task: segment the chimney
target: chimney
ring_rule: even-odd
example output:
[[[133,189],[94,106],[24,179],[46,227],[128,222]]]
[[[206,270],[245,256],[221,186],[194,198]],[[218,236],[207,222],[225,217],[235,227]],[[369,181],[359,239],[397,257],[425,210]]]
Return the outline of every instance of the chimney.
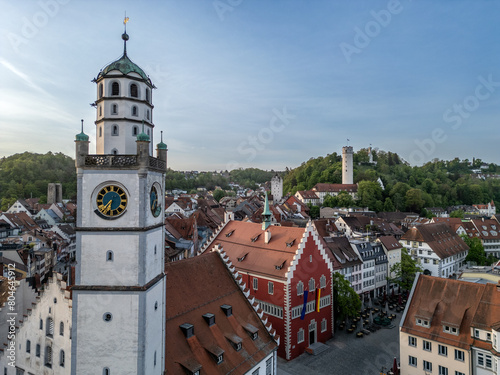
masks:
[[[264,241],[267,245],[270,242],[271,238],[271,233],[269,229],[265,231],[264,236]]]
[[[209,327],[215,324],[215,315],[211,313],[207,313],[202,316],[207,323]]]
[[[185,323],[179,326],[179,327],[183,332],[186,338],[190,338],[190,337],[194,336],[194,327],[193,325],[188,323]]]
[[[232,306],[230,305],[224,304],[220,306],[226,316],[228,317],[232,315]]]

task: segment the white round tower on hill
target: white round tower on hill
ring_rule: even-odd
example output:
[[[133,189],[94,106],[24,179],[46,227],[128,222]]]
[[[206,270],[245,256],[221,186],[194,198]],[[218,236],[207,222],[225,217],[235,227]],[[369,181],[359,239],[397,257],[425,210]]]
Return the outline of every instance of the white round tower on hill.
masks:
[[[351,146],[344,146],[342,149],[342,183],[345,184],[353,184],[353,147]]]

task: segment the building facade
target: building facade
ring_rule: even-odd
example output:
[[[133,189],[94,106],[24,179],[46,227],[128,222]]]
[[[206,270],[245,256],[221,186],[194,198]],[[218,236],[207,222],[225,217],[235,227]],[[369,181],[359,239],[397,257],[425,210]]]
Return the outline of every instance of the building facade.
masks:
[[[122,57],[102,70],[95,81],[97,85],[96,155],[90,155],[88,136],[82,132],[76,136],[77,199],[78,203],[76,245],[76,260],[77,264],[72,292],[73,299],[71,372],[77,374],[164,374],[165,336],[164,325],[165,319],[164,232],[163,228],[166,161],[167,148],[163,142],[158,143],[156,157],[151,157],[152,120],[151,90],[154,86],[145,73],[128,58],[126,50],[128,35],[124,32],[124,52]]]

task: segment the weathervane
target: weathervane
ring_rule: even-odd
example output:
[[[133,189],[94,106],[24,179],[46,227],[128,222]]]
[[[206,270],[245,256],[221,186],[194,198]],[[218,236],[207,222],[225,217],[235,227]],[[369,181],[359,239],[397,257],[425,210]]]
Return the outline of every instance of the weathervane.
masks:
[[[125,10],[124,22],[123,20],[124,26],[124,33],[122,34],[122,38],[124,41],[124,55],[126,55],[126,43],[129,38],[128,34],[126,32],[126,25],[129,20],[129,17],[126,16],[126,12]]]

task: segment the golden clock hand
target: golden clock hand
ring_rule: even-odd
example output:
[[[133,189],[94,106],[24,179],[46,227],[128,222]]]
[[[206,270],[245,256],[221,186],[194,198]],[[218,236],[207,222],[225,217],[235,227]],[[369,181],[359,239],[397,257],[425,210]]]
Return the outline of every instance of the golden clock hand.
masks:
[[[111,200],[104,206],[103,211],[103,213],[106,213],[110,211],[112,200]]]

